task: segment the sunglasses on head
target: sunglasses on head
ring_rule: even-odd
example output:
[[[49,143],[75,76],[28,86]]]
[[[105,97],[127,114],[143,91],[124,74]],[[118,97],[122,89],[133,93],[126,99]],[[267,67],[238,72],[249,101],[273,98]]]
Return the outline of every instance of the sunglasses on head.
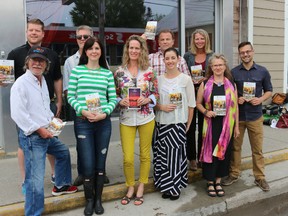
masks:
[[[85,40],[86,40],[91,37],[89,36],[91,35],[76,35],[76,39],[81,40],[83,38]]]

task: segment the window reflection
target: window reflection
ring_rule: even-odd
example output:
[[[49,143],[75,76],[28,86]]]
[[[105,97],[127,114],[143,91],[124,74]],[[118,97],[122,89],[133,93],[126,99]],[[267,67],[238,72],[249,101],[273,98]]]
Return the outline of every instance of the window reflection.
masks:
[[[199,28],[203,29],[207,31],[209,35],[212,50],[215,50],[215,40],[214,42],[215,36],[215,0],[186,0],[185,3],[185,23],[186,21],[185,28],[185,45],[186,51],[189,49],[191,41],[191,35],[195,30]]]
[[[127,38],[133,34],[143,35],[147,20],[158,20],[157,29],[169,28],[175,33],[175,39],[174,46],[179,48],[178,33],[179,28],[178,19],[178,4],[179,0],[124,0],[120,1],[110,0],[105,0],[106,8],[104,32],[106,48],[106,57],[112,71],[113,71],[121,64],[124,44]],[[92,0],[26,0],[27,19],[38,18],[42,20],[45,24],[45,37],[42,44],[54,50],[58,53],[62,66],[67,58],[77,52],[78,48],[76,41],[76,28],[80,25],[88,25],[92,27],[95,35],[99,35],[99,26],[98,1]],[[208,32],[213,50],[215,46],[214,38],[215,26],[215,16],[214,18],[215,5],[214,0],[185,0],[185,42],[185,52],[190,47],[191,35],[194,30],[198,28],[202,28]],[[158,51],[157,36],[155,41],[147,40],[150,53]]]
[[[98,1],[92,0],[32,0],[26,0],[27,19],[38,18],[42,20],[45,24],[45,36],[43,45],[51,48],[56,51],[61,59],[61,63],[64,64],[66,58],[74,54],[77,50],[77,46],[75,36],[76,27],[84,24],[92,27],[95,35],[99,35],[99,8]],[[147,21],[152,20],[158,20],[161,27],[161,20],[174,11],[177,11],[178,0],[127,0],[118,1],[112,0],[105,0],[105,39],[107,55],[107,60],[111,66],[121,64],[121,60],[124,43],[129,36],[133,34],[141,35],[144,31]],[[158,48],[156,41],[148,41],[149,51],[156,52]],[[177,25],[177,16],[173,18]],[[177,31],[178,27],[173,30]]]

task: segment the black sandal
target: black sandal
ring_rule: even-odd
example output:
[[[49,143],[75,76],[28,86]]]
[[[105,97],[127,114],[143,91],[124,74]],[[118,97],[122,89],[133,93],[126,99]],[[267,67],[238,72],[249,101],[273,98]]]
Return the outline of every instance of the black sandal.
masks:
[[[128,205],[130,202],[132,198],[133,200],[133,195],[132,197],[124,196],[121,200],[121,204],[124,205]]]
[[[207,183],[207,190],[208,196],[212,197],[216,197],[217,195],[216,191],[214,187],[214,184],[212,183]],[[209,187],[212,187],[212,185],[214,189],[209,189]]]
[[[221,185],[221,183],[215,183],[215,189],[218,197],[223,197],[225,195],[225,191],[223,189]],[[217,187],[220,187],[220,189],[217,189]]]
[[[139,197],[136,196],[134,201],[134,205],[137,206],[139,206],[143,204],[144,203],[144,199],[143,196]]]

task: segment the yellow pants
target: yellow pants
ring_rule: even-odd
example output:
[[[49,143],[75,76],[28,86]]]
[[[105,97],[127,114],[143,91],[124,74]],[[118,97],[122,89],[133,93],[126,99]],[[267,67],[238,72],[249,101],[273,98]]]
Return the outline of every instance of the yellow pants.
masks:
[[[123,161],[124,172],[126,179],[126,186],[135,186],[134,155],[134,145],[137,128],[138,129],[139,137],[140,143],[139,141],[140,151],[140,171],[139,182],[143,183],[147,183],[149,175],[151,162],[150,159],[150,153],[153,133],[155,124],[155,120],[153,120],[143,125],[137,126],[126,126],[120,123],[120,132],[122,147],[123,155],[124,163]]]

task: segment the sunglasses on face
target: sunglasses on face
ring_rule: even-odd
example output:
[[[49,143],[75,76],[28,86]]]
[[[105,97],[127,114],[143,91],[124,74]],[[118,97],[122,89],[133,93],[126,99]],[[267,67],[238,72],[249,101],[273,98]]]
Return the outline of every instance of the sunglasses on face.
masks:
[[[83,38],[85,40],[86,40],[91,37],[89,36],[91,35],[76,35],[76,39],[81,40]]]

